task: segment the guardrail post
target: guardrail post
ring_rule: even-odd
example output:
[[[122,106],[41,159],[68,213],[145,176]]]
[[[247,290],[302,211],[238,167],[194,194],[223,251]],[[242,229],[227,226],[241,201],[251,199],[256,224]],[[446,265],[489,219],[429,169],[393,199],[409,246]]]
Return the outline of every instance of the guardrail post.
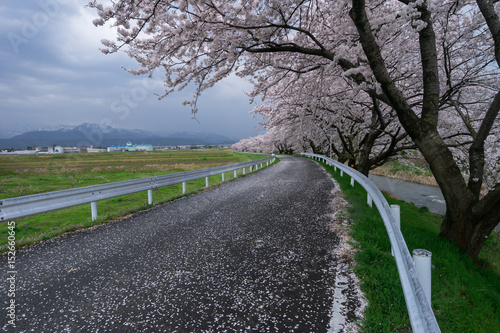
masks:
[[[185,194],[186,192],[186,182],[182,182],[182,193]]]
[[[237,171],[235,168],[234,173],[234,178],[237,178]]]
[[[394,204],[390,206],[391,209],[395,218],[397,228],[400,230],[400,206],[395,204]],[[394,252],[392,246],[391,247],[391,253],[394,258]]]
[[[423,249],[416,249],[412,251],[413,255],[413,260],[415,265],[416,271],[423,288],[424,292],[429,303],[431,306],[431,268],[432,254],[430,251]]]
[[[354,187],[355,183],[355,181],[353,177],[351,177],[351,186]]]
[[[206,188],[207,187],[209,187],[209,177],[205,177]]]
[[[340,173],[341,177],[343,177],[343,171],[342,169]]]
[[[371,197],[369,193],[367,193],[367,203],[370,207],[371,209],[372,207],[372,202],[373,202]]]
[[[222,182],[226,181],[225,180],[225,173],[222,173]]]
[[[148,205],[152,205],[153,203],[153,194],[152,189],[149,189],[148,192]]]
[[[243,171],[243,175],[247,174],[245,172],[245,170],[246,168],[244,166]]]
[[[96,220],[98,217],[97,202],[91,202],[91,211],[92,221]]]

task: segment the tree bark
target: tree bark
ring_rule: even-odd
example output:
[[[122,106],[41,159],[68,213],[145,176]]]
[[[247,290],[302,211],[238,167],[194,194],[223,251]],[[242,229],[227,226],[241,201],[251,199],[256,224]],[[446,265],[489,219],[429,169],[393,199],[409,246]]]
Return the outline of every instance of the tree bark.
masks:
[[[370,155],[373,149],[376,139],[379,137],[384,126],[381,119],[379,118],[379,114],[376,109],[378,106],[378,101],[373,99],[372,113],[372,117],[371,122],[368,133],[365,136],[360,147],[358,159],[357,170],[364,175],[367,176],[371,168],[370,159]]]
[[[390,104],[396,111],[401,124],[416,144],[430,166],[432,172],[446,200],[447,210],[441,226],[440,235],[453,241],[476,262],[480,251],[485,241],[500,219],[500,186],[479,201],[477,186],[467,184],[449,149],[439,134],[437,128],[437,123],[439,111],[439,82],[437,62],[436,42],[430,13],[426,7],[426,2],[417,7],[421,14],[421,19],[426,23],[426,27],[419,31],[419,40],[421,53],[424,84],[424,91],[422,116],[418,117],[408,104],[402,92],[397,89],[387,70],[378,45],[373,34],[365,9],[365,0],[352,0],[353,6],[350,15],[358,30],[361,44],[374,74]],[[484,166],[484,139],[479,139],[471,146],[471,167],[476,175],[480,175],[482,181],[482,173]],[[488,124],[484,123],[485,133],[489,133],[489,126],[498,114],[495,101],[484,119],[489,119]]]

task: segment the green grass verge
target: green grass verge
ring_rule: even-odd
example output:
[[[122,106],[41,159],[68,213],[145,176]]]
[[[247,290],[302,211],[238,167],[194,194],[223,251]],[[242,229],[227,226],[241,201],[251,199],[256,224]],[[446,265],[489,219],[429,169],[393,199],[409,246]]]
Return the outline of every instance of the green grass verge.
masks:
[[[0,183],[3,179],[3,188],[0,194],[0,199],[19,196],[19,188],[30,189],[25,191],[24,195],[61,190],[72,188],[126,180],[211,167],[219,165],[249,161],[267,157],[262,155],[244,154],[224,150],[180,151],[173,152],[135,153],[119,153],[83,154],[75,157],[74,154],[35,156],[0,156]],[[115,220],[141,210],[149,209],[153,206],[147,204],[147,191],[113,198],[98,202],[98,219],[92,222],[90,214],[90,204],[83,205],[23,218],[16,220],[16,244],[17,248],[55,237],[62,234]],[[205,189],[205,178],[187,182],[186,194],[182,194],[182,184],[171,185],[153,190],[154,205],[161,204]],[[8,231],[7,221],[0,222],[0,253],[7,251]],[[222,184],[222,175],[209,176],[210,186]],[[225,176],[225,182],[234,179],[234,172],[227,172]],[[40,165],[52,165],[56,161],[59,166],[43,168],[43,172],[40,171]],[[79,183],[75,184],[72,177],[78,177]],[[240,168],[237,172],[237,177],[243,176]],[[15,165],[16,157],[18,167],[14,168],[9,165]],[[12,178],[18,169],[22,171]],[[67,172],[68,167],[72,172]]]
[[[433,253],[432,262],[434,268],[432,272],[432,307],[442,332],[500,332],[500,236],[495,232],[490,236],[481,253],[480,260],[485,268],[479,268],[451,242],[438,236],[442,216],[430,213],[427,209],[385,196],[389,204],[398,204],[401,208],[401,230],[410,251],[417,248],[427,249]],[[357,252],[354,259],[356,275],[360,278],[361,288],[367,298],[368,304],[361,325],[364,332],[410,332],[411,328],[395,262],[390,253],[390,244],[385,227],[376,208],[369,208],[366,203],[366,191],[358,184],[351,188],[349,176],[340,177],[340,172],[334,173],[333,167],[324,166],[339,183],[345,198],[349,203],[348,215],[353,221],[351,236],[354,241]]]

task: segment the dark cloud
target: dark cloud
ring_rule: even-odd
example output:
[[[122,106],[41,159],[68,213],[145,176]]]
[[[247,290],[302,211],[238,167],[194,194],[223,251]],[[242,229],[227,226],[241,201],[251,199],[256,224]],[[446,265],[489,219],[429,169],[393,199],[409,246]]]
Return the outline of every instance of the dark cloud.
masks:
[[[239,78],[230,77],[210,90],[200,99],[197,120],[193,120],[189,108],[182,105],[183,101],[191,98],[193,90],[187,88],[160,101],[156,97],[163,92],[162,78],[147,79],[129,74],[122,67],[135,68],[136,64],[123,53],[108,55],[102,54],[99,50],[101,38],[112,38],[111,29],[93,27],[92,20],[95,15],[92,10],[85,7],[86,1],[70,0],[31,0],[21,2],[5,1],[0,4],[0,29],[3,33],[0,40],[0,134],[62,125],[75,125],[87,122],[108,124],[114,127],[166,132],[187,131],[213,132],[239,139],[257,135],[258,124],[248,113],[252,108],[243,90],[250,91],[250,86]]]

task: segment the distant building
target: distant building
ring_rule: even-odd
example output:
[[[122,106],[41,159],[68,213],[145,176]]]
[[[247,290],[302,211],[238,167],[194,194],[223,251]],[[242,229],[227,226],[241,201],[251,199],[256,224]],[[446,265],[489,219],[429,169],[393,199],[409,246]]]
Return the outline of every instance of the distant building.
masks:
[[[2,150],[2,152],[0,152],[0,155],[35,155],[39,153],[35,150],[16,150],[8,151]]]
[[[155,146],[152,148],[156,151],[175,150],[179,150],[181,148],[178,146]]]
[[[67,153],[80,153],[83,151],[79,148],[77,147],[73,147],[67,146],[62,148],[65,150],[62,152]]]
[[[130,142],[126,142],[128,143],[124,146],[109,146],[107,149],[108,152],[125,151],[153,151],[153,146],[150,144],[143,144],[135,145]]]
[[[66,151],[65,147],[54,145],[55,146],[40,147],[36,148],[36,151],[40,153],[57,154],[61,154],[66,152]]]
[[[91,148],[87,148],[87,152],[90,153],[98,153],[105,152],[108,150],[105,148],[97,148],[89,147]]]

